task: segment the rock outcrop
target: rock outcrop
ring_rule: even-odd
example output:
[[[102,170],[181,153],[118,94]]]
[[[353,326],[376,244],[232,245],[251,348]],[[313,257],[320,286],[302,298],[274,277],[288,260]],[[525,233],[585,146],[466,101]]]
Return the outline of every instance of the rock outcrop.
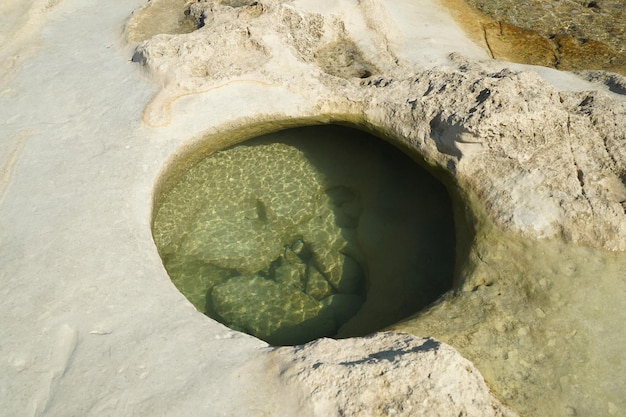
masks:
[[[344,14],[340,9],[324,12],[310,2],[269,0],[255,3],[201,2],[179,12],[195,18],[196,32],[153,36],[138,45],[132,58],[165,84],[143,113],[146,125],[163,128],[176,121],[176,103],[184,97],[188,104],[239,84],[267,91],[281,89],[303,100],[287,113],[260,113],[254,120],[233,118],[221,128],[236,129],[249,124],[297,119],[293,124],[340,122],[368,130],[398,146],[426,166],[446,184],[456,204],[458,240],[455,286],[443,301],[395,328],[423,335],[428,334],[449,342],[479,366],[500,397],[526,416],[613,413],[623,404],[620,392],[621,366],[606,365],[622,360],[615,346],[624,345],[618,323],[625,316],[621,309],[626,226],[626,107],[619,74],[586,72],[581,76],[597,83],[594,90],[557,88],[545,79],[565,77],[559,73],[513,69],[506,63],[490,60],[474,60],[453,53],[445,64],[416,63],[401,52],[384,6],[373,0],[351,5],[362,14]],[[208,134],[214,150],[253,136],[252,130],[234,140]],[[611,339],[610,345],[600,348],[597,341]],[[582,78],[573,78],[576,86],[586,85]]]
[[[453,291],[422,314],[394,327],[418,334],[430,334],[452,344],[478,365],[500,397],[524,415],[610,414],[621,408],[620,380],[623,368],[609,365],[620,361],[620,331],[621,303],[626,227],[626,108],[620,75],[603,72],[584,72],[573,84],[582,85],[582,78],[596,83],[594,91],[559,89],[545,79],[563,74],[515,69],[499,61],[469,59],[457,53],[440,65],[415,61],[403,52],[386,6],[374,0],[344,3],[330,10],[308,1],[200,1],[191,4],[153,0],[127,25],[129,40],[139,43],[131,60],[144,66],[164,86],[144,111],[144,122],[151,128],[166,127],[178,120],[177,106],[184,100],[186,112],[204,99],[241,85],[262,92],[281,91],[298,99],[290,111],[258,113],[251,119],[233,117],[211,131],[244,129],[252,123],[261,134],[274,129],[262,123],[302,124],[340,122],[368,130],[397,145],[425,165],[447,185],[456,204],[458,238],[456,282]],[[380,412],[422,412],[410,389],[389,390],[384,381],[418,378],[414,366],[398,366],[413,351],[425,350],[438,357],[430,365],[441,366],[434,340],[412,348],[403,341],[382,338],[380,351],[397,353],[366,358],[350,355],[375,339],[325,342],[280,351],[299,364],[283,372],[287,381],[301,384],[316,413],[356,415],[365,409],[388,408]],[[538,64],[557,66],[548,47],[557,41],[562,59],[590,47],[565,37],[552,40],[545,51],[531,51]],[[236,283],[215,273],[209,284],[218,287],[213,301],[225,316],[232,313],[220,303]],[[491,35],[491,51],[508,32],[531,41],[537,34],[500,24]],[[254,136],[254,127],[234,139],[208,135],[213,151]],[[366,380],[385,393],[366,398],[348,387],[365,387]],[[503,413],[485,396],[479,413]],[[161,31],[158,24],[168,6],[175,13]],[[328,358],[329,348],[334,356],[345,352],[345,359]],[[459,413],[478,414],[463,404]],[[466,386],[479,387],[481,383],[464,379]],[[607,346],[598,347],[598,340],[611,340]],[[236,279],[257,282],[253,275]],[[434,387],[428,398],[439,398]],[[345,370],[355,377],[338,377]]]
[[[379,333],[370,337],[344,340],[321,339],[303,347],[283,347],[271,353],[281,372],[281,378],[284,384],[296,388],[296,396],[301,407],[313,416],[355,416],[462,416],[512,417],[516,415],[491,396],[482,378],[473,365],[448,346],[430,338],[421,338],[399,333]]]
[[[285,85],[317,104],[317,113],[301,115],[349,121],[389,135],[402,146],[408,144],[428,163],[449,174],[462,192],[478,197],[487,215],[501,228],[530,237],[561,237],[568,241],[614,250],[626,250],[626,184],[626,162],[623,156],[623,143],[626,130],[626,104],[597,93],[576,93],[559,91],[533,73],[513,71],[493,62],[472,62],[456,55],[448,67],[422,68],[401,60],[389,49],[374,49],[387,44],[385,33],[368,33],[368,40],[353,34],[363,45],[351,41],[349,57],[338,55],[350,36],[339,18],[306,11],[282,0],[235,7],[209,2],[196,3],[204,16],[204,25],[194,33],[175,35],[157,35],[138,46],[134,58],[167,83],[146,110],[145,121],[151,125],[169,124],[170,105],[180,97],[208,92],[231,83],[260,83],[270,86]],[[365,16],[375,11],[368,2],[364,7]]]

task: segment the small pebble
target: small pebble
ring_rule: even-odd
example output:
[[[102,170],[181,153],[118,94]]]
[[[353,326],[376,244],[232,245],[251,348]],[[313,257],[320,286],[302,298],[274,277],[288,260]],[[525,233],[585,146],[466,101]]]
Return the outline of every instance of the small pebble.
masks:
[[[608,402],[608,411],[610,415],[617,415],[619,410],[617,406],[617,405],[612,402]]]

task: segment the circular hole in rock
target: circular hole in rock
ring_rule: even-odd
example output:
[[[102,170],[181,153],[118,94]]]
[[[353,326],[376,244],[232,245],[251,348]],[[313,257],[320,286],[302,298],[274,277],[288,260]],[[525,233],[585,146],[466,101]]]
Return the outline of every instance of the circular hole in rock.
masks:
[[[320,337],[349,337],[366,335],[418,312],[451,288],[454,270],[455,234],[451,201],[443,185],[398,149],[362,131],[341,126],[327,125],[296,128],[265,135],[208,156],[184,170],[173,184],[163,191],[156,202],[153,235],[165,267],[174,284],[198,310],[230,327],[253,335],[274,345],[302,344]]]

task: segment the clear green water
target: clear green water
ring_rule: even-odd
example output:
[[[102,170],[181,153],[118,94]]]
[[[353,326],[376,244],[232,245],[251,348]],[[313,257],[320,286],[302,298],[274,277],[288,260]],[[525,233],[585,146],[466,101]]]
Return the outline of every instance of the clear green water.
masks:
[[[173,282],[198,310],[234,329],[246,332],[276,345],[301,344],[320,337],[343,337],[367,334],[409,316],[433,301],[451,287],[454,268],[455,237],[451,203],[445,188],[429,174],[395,148],[363,132],[339,126],[317,126],[280,131],[211,155],[192,166],[157,201],[153,229],[154,238],[166,268]]]

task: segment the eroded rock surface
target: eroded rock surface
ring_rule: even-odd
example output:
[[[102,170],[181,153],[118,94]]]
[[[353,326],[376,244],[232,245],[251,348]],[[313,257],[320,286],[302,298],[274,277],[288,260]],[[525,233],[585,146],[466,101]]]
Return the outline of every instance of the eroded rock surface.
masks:
[[[460,23],[478,40],[482,42],[494,58],[535,65],[548,66],[564,70],[602,70],[615,72],[626,75],[626,34],[623,23],[626,18],[623,1],[617,0],[604,0],[592,1],[584,0],[562,1],[557,0],[543,1],[532,0],[521,2],[505,0],[494,1],[476,0],[444,0]]]
[[[167,123],[170,104],[181,96],[205,92],[224,84],[243,81],[270,85],[286,85],[319,105],[319,114],[351,115],[381,130],[391,132],[401,141],[409,143],[428,160],[455,176],[460,188],[479,196],[490,217],[504,229],[534,237],[562,237],[569,241],[588,244],[612,250],[626,250],[626,186],[623,181],[626,164],[621,154],[626,123],[626,104],[595,93],[561,93],[534,74],[503,69],[495,63],[474,63],[455,55],[452,66],[423,69],[399,61],[390,51],[384,50],[366,60],[375,60],[385,75],[348,71],[347,77],[332,75],[346,72],[337,68],[330,72],[316,60],[319,52],[346,37],[345,29],[336,16],[326,16],[297,9],[290,2],[266,1],[260,15],[246,19],[234,19],[241,9],[225,6],[210,8],[211,2],[203,3],[213,18],[200,29],[190,34],[156,36],[140,45],[134,59],[169,81],[146,111],[147,122],[156,124]],[[334,60],[331,54],[328,61],[346,69],[356,64],[342,59]],[[384,44],[384,34],[370,35]],[[284,71],[283,64],[290,65],[293,71]]]
[[[371,415],[398,416],[455,416],[459,415],[493,417],[512,417],[516,415],[493,398],[479,373],[472,364],[448,346],[430,338],[419,338],[405,334],[391,333],[381,333],[365,338],[339,340],[323,339],[303,347],[287,347],[275,350],[272,354],[281,371],[282,379],[286,385],[295,387],[301,407],[306,410],[312,410],[313,416],[367,416]]]

